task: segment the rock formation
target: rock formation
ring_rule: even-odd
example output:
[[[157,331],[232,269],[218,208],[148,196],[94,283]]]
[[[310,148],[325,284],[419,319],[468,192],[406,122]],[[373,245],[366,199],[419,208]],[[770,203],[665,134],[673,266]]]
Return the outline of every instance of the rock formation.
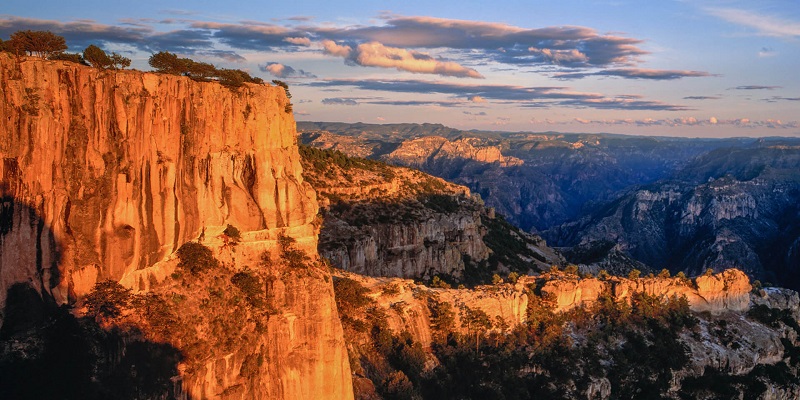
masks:
[[[339,152],[305,147],[301,151],[307,179],[319,193],[323,207],[323,223],[320,235],[320,253],[339,268],[364,275],[430,279],[437,275],[455,278],[462,282],[474,283],[487,280],[495,272],[505,274],[513,270],[525,273],[529,270],[538,271],[563,262],[559,254],[549,247],[537,236],[524,233],[502,221],[466,188],[409,168],[390,166],[377,161],[348,157]]]
[[[248,84],[235,90],[216,83],[199,83],[184,77],[127,71],[104,71],[62,61],[49,61],[0,53],[0,143],[2,204],[0,226],[0,304],[4,304],[7,290],[16,282],[28,283],[55,304],[72,304],[92,289],[93,283],[110,279],[142,291],[169,276],[175,265],[173,254],[183,243],[200,238],[214,245],[220,232],[229,224],[244,232],[237,259],[231,261],[230,268],[242,268],[258,259],[262,252],[274,250],[280,234],[295,240],[298,248],[316,258],[317,237],[314,222],[318,208],[315,193],[303,179],[292,114],[283,112],[288,100],[282,88]],[[238,376],[242,353],[208,360],[208,369],[200,374],[196,371],[182,377],[189,395],[196,398],[220,397],[225,390],[227,398],[257,397],[259,393],[270,398],[352,398],[349,366],[329,279],[323,274],[289,277],[276,292],[286,299],[277,315],[273,315],[260,343],[275,363],[255,380],[243,381]]]
[[[583,374],[591,374],[591,383],[571,387],[574,392],[566,397],[586,396],[593,399],[607,399],[620,395],[620,377],[609,376],[625,366],[614,365],[614,359],[631,344],[625,341],[640,340],[652,329],[676,339],[686,358],[681,367],[671,370],[659,362],[653,372],[668,377],[664,387],[666,398],[685,398],[686,393],[701,393],[709,388],[730,386],[733,393],[753,390],[764,399],[791,399],[800,392],[796,379],[799,326],[794,318],[800,310],[797,292],[772,287],[752,295],[750,281],[742,271],[728,270],[718,274],[693,279],[660,277],[631,279],[613,277],[603,280],[592,278],[580,279],[574,275],[559,272],[519,278],[516,283],[481,286],[471,289],[445,289],[424,287],[408,280],[364,277],[343,272],[335,274],[340,279],[358,282],[377,311],[370,311],[365,321],[376,326],[384,325],[411,347],[410,339],[420,344],[427,354],[425,369],[438,378],[446,371],[458,370],[454,365],[437,365],[438,357],[452,357],[450,352],[440,353],[443,347],[490,354],[489,359],[497,361],[509,348],[492,349],[491,342],[500,338],[548,335],[530,327],[528,318],[542,318],[542,306],[568,317],[554,320],[563,326],[556,328],[547,324],[539,329],[564,329],[568,351],[586,345],[592,356],[574,353],[563,360],[571,368],[584,369],[583,363],[605,366],[610,375],[603,375],[598,368],[547,378],[544,383],[571,376],[578,382]],[[630,303],[637,294],[645,294],[658,301],[685,297],[694,320],[690,327],[665,333],[669,323],[661,320],[659,328],[635,328],[635,322],[611,319],[610,324],[622,324],[625,340],[612,333],[617,328],[601,323],[587,331],[579,327],[585,323],[611,317],[595,308],[602,295],[617,303]],[[535,356],[537,344],[536,340],[522,359],[531,364],[524,368],[511,370],[521,374],[547,374],[546,369],[558,368]],[[361,343],[362,338],[356,330],[348,340],[351,351],[363,353],[361,361],[364,365],[379,365],[370,349],[379,343]],[[453,311],[447,327],[437,326],[439,308]],[[359,377],[358,391],[363,394],[374,390],[368,380]],[[447,332],[470,336],[460,348]],[[475,331],[475,315],[482,315],[485,326]],[[491,371],[503,366],[482,364]],[[344,329],[351,330],[359,325],[349,322]],[[403,350],[418,355],[423,350]],[[666,359],[678,354],[658,354]],[[511,356],[507,362],[520,362]],[[378,390],[389,390],[377,383]],[[655,375],[640,378],[655,380]],[[404,364],[391,364],[400,369]]]

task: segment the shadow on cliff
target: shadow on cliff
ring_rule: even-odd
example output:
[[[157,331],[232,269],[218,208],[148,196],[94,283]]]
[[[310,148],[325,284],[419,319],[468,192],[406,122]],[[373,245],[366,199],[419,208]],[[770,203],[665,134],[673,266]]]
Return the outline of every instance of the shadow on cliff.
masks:
[[[6,291],[0,331],[0,399],[189,399],[182,391],[177,365],[183,357],[179,350],[167,344],[144,341],[142,333],[132,329],[109,328],[98,324],[93,318],[74,316],[70,305],[59,306],[48,290],[39,290],[40,287],[53,288],[61,278],[59,266],[61,249],[58,239],[36,210],[9,196],[1,196],[0,201],[0,251],[8,252],[0,255],[0,274],[19,281],[20,274],[8,269],[16,268],[34,273],[27,280],[11,284]],[[26,242],[34,248],[23,248]]]

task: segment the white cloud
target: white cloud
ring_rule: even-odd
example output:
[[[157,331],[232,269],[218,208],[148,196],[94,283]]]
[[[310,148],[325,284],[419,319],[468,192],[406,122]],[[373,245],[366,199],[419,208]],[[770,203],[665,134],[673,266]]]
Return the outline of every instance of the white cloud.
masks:
[[[752,11],[728,8],[709,8],[708,12],[717,17],[735,24],[755,29],[759,35],[765,36],[789,38],[800,36],[800,22],[788,20],[780,17],[760,14]]]
[[[302,37],[289,37],[284,39],[284,41],[293,44],[303,46],[310,46],[312,41],[308,38]]]
[[[386,68],[394,68],[401,71],[457,77],[484,78],[481,74],[473,69],[465,67],[455,62],[436,59],[428,54],[412,50],[386,46],[378,42],[371,42],[360,44],[354,50],[351,46],[337,44],[329,40],[323,40],[322,45],[326,54],[345,58],[347,63],[363,66]]]
[[[353,50],[350,46],[343,45],[339,45],[331,40],[323,40],[322,43],[324,50],[325,54],[347,58]]]

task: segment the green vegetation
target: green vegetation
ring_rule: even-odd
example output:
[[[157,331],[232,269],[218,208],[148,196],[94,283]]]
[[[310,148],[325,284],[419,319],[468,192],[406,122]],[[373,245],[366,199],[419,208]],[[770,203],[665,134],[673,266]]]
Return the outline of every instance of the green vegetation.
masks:
[[[283,88],[285,92],[287,99],[291,100],[292,96],[289,90],[288,84],[282,81],[278,80],[273,80],[272,83]],[[284,112],[287,113],[291,113],[293,110],[293,106],[290,101],[285,105]]]
[[[153,54],[149,59],[149,64],[156,72],[175,75],[180,75],[187,76],[196,81],[216,81],[226,86],[234,88],[240,87],[245,83],[263,84],[265,82],[261,78],[253,77],[244,71],[228,69],[220,69],[209,63],[195,61],[188,58],[180,58],[176,55],[169,52],[164,51]]]
[[[90,45],[83,51],[83,58],[90,66],[100,69],[123,69],[130,66],[131,60],[116,53],[114,53],[110,56],[104,51],[95,45]]]
[[[302,158],[313,167],[313,171],[303,171],[309,181],[314,182],[314,175],[318,174],[325,175],[329,174],[332,164],[346,171],[356,169],[365,170],[378,173],[385,180],[390,180],[394,179],[395,175],[391,167],[384,163],[377,161],[356,157],[350,157],[337,150],[327,149],[319,149],[304,145],[298,145],[299,151]]]
[[[241,239],[241,233],[238,228],[232,225],[228,224],[223,232],[224,235],[230,239],[233,244],[237,243],[242,240]]]
[[[178,249],[177,254],[180,260],[178,264],[178,269],[189,273],[193,275],[197,275],[206,271],[218,268],[220,263],[213,255],[210,249],[203,245],[197,242],[187,242]]]
[[[25,54],[45,58],[49,58],[68,49],[64,38],[49,31],[39,31],[25,30],[15,32],[11,35],[9,40],[2,42],[2,50],[10,52],[18,55]]]
[[[554,299],[536,294],[534,288],[530,289],[526,324],[512,328],[501,318],[492,319],[482,310],[463,304],[455,308],[432,293],[421,293],[415,297],[427,300],[433,339],[430,354],[438,360],[433,368],[425,368],[427,358],[409,334],[387,332],[385,317],[363,287],[353,280],[337,279],[334,284],[351,355],[351,367],[355,374],[370,379],[379,395],[390,398],[405,398],[522,399],[529,398],[570,399],[580,397],[595,377],[607,377],[613,389],[612,398],[661,398],[667,394],[674,373],[689,364],[688,349],[677,336],[682,330],[695,328],[697,321],[690,312],[685,298],[674,297],[663,299],[641,293],[634,294],[630,302],[615,302],[608,292],[594,306],[561,313],[554,312]],[[461,328],[454,325],[458,314]]]
[[[124,287],[117,282],[112,280],[101,281],[96,283],[92,291],[84,299],[84,304],[87,309],[87,315],[96,318],[114,319],[120,317],[124,310],[128,309],[131,303],[132,297],[131,290]]]

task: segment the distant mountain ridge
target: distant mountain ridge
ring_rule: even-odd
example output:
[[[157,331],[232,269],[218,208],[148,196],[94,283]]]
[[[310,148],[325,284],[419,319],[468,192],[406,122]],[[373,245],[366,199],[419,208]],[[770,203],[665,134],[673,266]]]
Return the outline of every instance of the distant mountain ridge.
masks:
[[[793,288],[800,286],[800,152],[799,148],[767,146],[738,149],[718,149],[697,158],[676,174],[674,179],[662,181],[634,190],[579,220],[545,232],[545,236],[560,246],[584,245],[601,240],[612,240],[635,258],[656,268],[667,268],[697,274],[706,269],[739,268],[753,276]]]
[[[540,231],[551,245],[562,246],[569,262],[587,264],[585,270],[595,272],[602,268],[621,275],[634,268],[648,272],[663,269],[697,275],[709,267],[717,271],[736,266],[753,277],[795,288],[800,286],[800,220],[798,216],[799,138],[762,138],[698,139],[591,134],[458,131],[438,125],[396,124],[391,125],[299,123],[300,139],[311,146],[334,149],[399,165],[411,166],[467,187],[512,223],[528,231]]]

